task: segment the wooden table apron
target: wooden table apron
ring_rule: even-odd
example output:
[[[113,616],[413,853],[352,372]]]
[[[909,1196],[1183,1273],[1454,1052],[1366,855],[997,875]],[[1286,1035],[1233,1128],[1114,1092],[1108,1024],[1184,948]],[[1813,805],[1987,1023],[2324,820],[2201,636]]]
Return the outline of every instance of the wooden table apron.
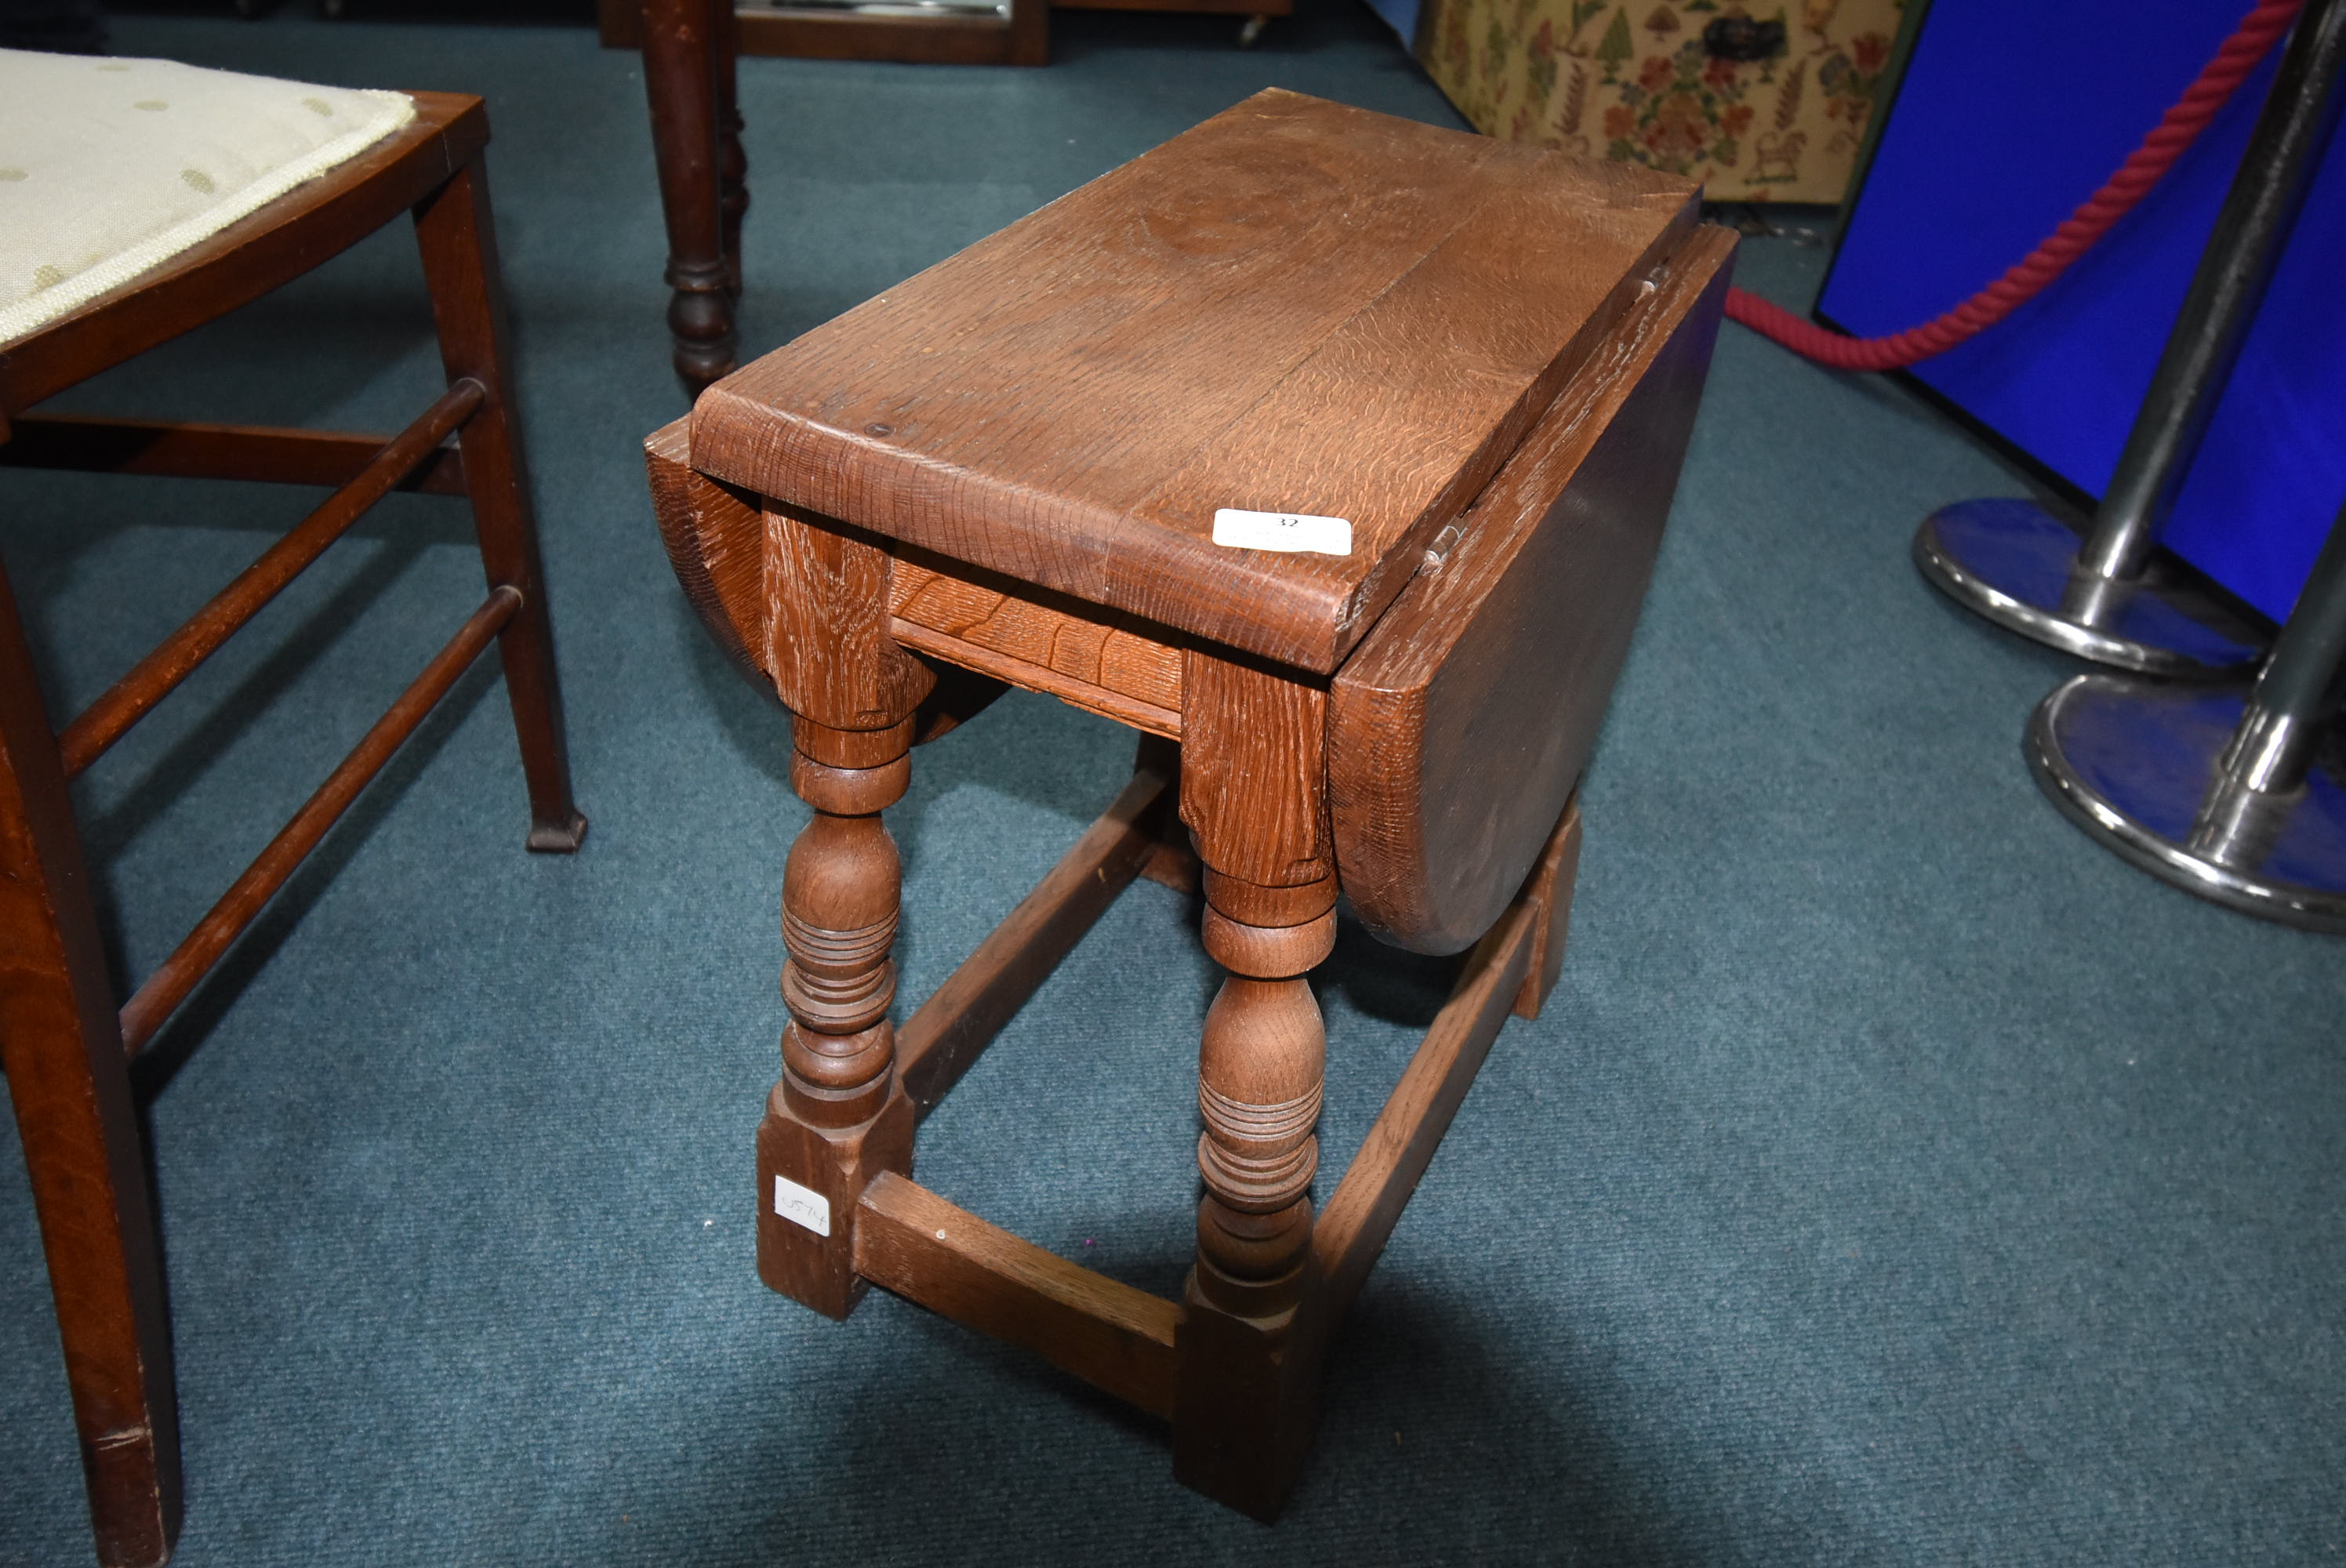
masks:
[[[1579,829],[1573,799],[1650,575],[1723,302],[1733,237],[1697,224],[1687,185],[1267,92],[722,382],[647,449],[669,558],[711,635],[793,717],[793,787],[815,809],[785,868],[784,1069],[759,1132],[760,1272],[774,1288],[842,1318],[874,1282],[1044,1356],[1172,1423],[1177,1477],[1258,1517],[1276,1513],[1303,1462],[1328,1329],[1365,1278],[1508,1011],[1535,1014],[1559,966]],[[1203,887],[1206,949],[1229,973],[1204,1023],[1197,1262],[1178,1304],[1104,1278],[994,1227],[911,1182],[913,1126],[1124,886],[1142,873]],[[904,792],[911,747],[968,718],[1005,685],[1046,692],[1143,732],[1134,781],[1039,888],[899,1031],[890,1023],[900,869],[881,814]],[[1341,1183],[1313,1215],[1325,1032],[1305,976],[1331,952],[1339,886],[1378,935],[1425,952],[1472,951],[1454,993]],[[1215,503],[1347,516],[1355,548],[1345,557],[1226,549],[1205,539]],[[1204,333],[1209,307],[1241,319]]]

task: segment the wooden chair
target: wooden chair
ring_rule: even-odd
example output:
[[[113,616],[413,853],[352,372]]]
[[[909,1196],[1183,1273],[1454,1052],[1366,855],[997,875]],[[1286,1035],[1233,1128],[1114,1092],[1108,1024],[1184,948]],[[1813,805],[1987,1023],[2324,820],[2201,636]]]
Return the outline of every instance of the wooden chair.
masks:
[[[109,1565],[158,1564],[171,1553],[182,1512],[176,1403],[161,1258],[128,1064],[368,782],[490,643],[498,644],[520,742],[532,819],[528,849],[564,853],[577,848],[586,823],[574,807],[526,477],[515,423],[483,152],[490,134],[480,99],[426,92],[406,127],[145,274],[0,349],[0,464],[334,485],[333,494],[62,731],[46,714],[13,596],[0,574],[0,1046],[31,1176],[76,1416],[99,1561]],[[377,501],[395,487],[469,497],[490,591],[443,649],[158,970],[118,1007],[107,972],[67,785]],[[23,412],[70,386],[260,297],[412,211],[449,382],[445,392],[394,438],[280,429],[41,416]]]

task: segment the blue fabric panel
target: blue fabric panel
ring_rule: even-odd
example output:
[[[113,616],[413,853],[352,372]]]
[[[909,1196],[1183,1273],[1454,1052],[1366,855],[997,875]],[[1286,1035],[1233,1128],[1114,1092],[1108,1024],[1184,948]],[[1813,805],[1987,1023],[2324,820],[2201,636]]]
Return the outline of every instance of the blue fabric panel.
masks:
[[[1418,0],[1368,0],[1371,8],[1397,33],[1405,46],[1413,43],[1421,7]]]
[[[1872,336],[1910,328],[1948,309],[2018,261],[2110,174],[2195,76],[2246,11],[2238,0],[2143,0],[2115,23],[2106,10],[2071,0],[1938,0],[1928,18],[1819,306],[1851,331]],[[2098,495],[2107,483],[2264,97],[2275,63],[2269,59],[2157,188],[2055,285],[1987,333],[1915,369],[1922,381],[2083,490]],[[2286,616],[2346,492],[2346,315],[2336,307],[2335,258],[2346,245],[2346,159],[2333,145],[2166,533],[2171,547],[2270,616]]]

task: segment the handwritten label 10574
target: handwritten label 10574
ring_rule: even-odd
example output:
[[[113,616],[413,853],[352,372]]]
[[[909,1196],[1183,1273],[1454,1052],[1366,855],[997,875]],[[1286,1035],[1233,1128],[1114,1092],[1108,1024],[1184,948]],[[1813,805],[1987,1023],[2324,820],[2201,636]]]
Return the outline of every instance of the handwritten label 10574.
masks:
[[[778,1174],[774,1178],[774,1210],[777,1215],[821,1237],[831,1236],[831,1213],[829,1202],[823,1195],[795,1183]]]

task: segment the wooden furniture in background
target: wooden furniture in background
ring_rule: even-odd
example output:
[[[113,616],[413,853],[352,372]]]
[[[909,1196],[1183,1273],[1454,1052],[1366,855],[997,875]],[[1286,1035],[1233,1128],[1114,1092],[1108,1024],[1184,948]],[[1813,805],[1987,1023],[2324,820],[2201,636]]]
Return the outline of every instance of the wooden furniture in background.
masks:
[[[1049,0],[1005,0],[998,9],[940,7],[927,14],[871,14],[842,6],[752,4],[725,8],[738,25],[738,51],[754,56],[931,64],[1038,66],[1047,63]],[[600,40],[607,47],[637,47],[664,23],[658,0],[597,0]]]
[[[738,348],[736,309],[741,288],[740,228],[748,199],[737,90],[739,54],[963,64],[1043,65],[1047,57],[1047,0],[1007,0],[1009,12],[881,17],[837,9],[736,10],[730,0],[599,0],[600,34],[606,46],[641,48],[668,249],[666,280],[673,292],[668,312],[675,371],[692,394],[734,368]]]
[[[1241,47],[1252,46],[1270,19],[1292,15],[1293,0],[1051,0],[1053,10],[1082,10],[1134,11],[1223,15],[1244,18],[1237,41]]]
[[[676,372],[693,396],[738,364],[737,310],[742,278],[740,236],[748,198],[737,88],[739,55],[965,65],[1040,66],[1047,63],[1049,0],[1005,0],[1006,11],[882,16],[833,8],[736,6],[729,0],[598,0],[601,43],[641,50],[668,249],[665,280],[673,292],[668,314]],[[1077,8],[1193,11],[1244,16],[1241,42],[1251,44],[1267,19],[1291,15],[1292,0],[1064,0]]]
[[[409,127],[142,276],[0,350],[0,464],[335,485],[334,494],[60,733],[46,715],[13,595],[0,575],[0,1044],[38,1212],[81,1443],[99,1559],[110,1567],[163,1563],[175,1542],[182,1508],[176,1403],[161,1258],[128,1064],[478,655],[494,642],[500,650],[526,778],[533,851],[575,850],[586,823],[574,807],[536,535],[512,397],[484,165],[488,120],[478,98],[423,92]],[[384,494],[397,487],[468,497],[490,591],[444,648],[158,970],[118,1005],[109,980],[66,786]],[[56,393],[260,297],[412,211],[449,382],[447,391],[397,437],[27,414]]]
[[[1650,573],[1722,306],[1733,237],[1696,224],[1695,187],[1635,167],[1587,162],[1272,92],[1260,95],[727,378],[648,444],[653,490],[671,561],[710,631],[793,715],[793,787],[815,809],[784,871],[783,1070],[758,1133],[760,1271],[770,1287],[838,1317],[873,1282],[1045,1357],[1171,1423],[1176,1476],[1237,1508],[1270,1516],[1302,1464],[1329,1332],[1371,1268],[1508,1012],[1535,1013],[1558,972],[1580,829],[1571,803]],[[1013,1237],[912,1182],[913,1127],[1119,890],[1140,873],[1203,885],[1205,947],[1229,973],[1203,1025],[1198,1253],[1181,1300],[1158,1299]],[[1144,732],[1133,782],[1033,894],[899,1031],[890,1023],[900,871],[882,812],[905,791],[911,747],[977,707],[967,676],[1046,691]],[[1325,1038],[1306,975],[1331,951],[1339,885],[1381,936],[1430,953],[1473,950],[1454,993],[1341,1182],[1313,1214]],[[1229,548],[1209,537],[1223,506],[1348,519],[1343,555]]]
[[[638,17],[644,72],[668,251],[665,280],[673,292],[668,312],[674,369],[692,395],[735,367],[738,344],[735,311],[741,287],[740,230],[749,199],[736,92],[738,42],[729,0],[644,0],[620,7],[629,17]],[[605,42],[610,43],[611,11],[606,6]]]

